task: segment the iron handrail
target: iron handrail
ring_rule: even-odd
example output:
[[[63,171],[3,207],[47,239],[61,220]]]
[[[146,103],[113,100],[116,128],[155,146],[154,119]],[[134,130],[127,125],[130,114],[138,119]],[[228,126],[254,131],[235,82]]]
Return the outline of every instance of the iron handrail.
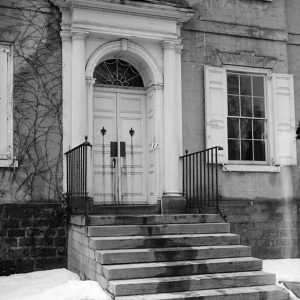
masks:
[[[85,142],[71,149],[65,153],[66,157],[67,184],[67,199],[68,207],[72,214],[83,214],[87,216],[92,210],[93,205],[92,200],[88,195],[88,189],[87,185],[88,181],[88,148],[93,146],[88,142],[86,135]]]
[[[219,178],[218,169],[218,151],[224,149],[219,146],[209,148],[191,153],[186,150],[186,154],[179,157],[182,161],[182,187],[183,195],[186,199],[187,209],[194,211],[200,212],[206,209],[215,209],[218,214],[219,212],[219,197],[218,176]]]

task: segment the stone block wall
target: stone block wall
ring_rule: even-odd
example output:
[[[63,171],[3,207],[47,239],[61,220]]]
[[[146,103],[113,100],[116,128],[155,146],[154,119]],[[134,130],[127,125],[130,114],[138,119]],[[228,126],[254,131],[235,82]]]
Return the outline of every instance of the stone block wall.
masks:
[[[287,258],[293,258],[298,257],[299,227],[297,209],[300,213],[299,204],[295,201],[253,200],[248,200],[239,199],[235,200],[221,200],[220,207],[221,211],[227,216],[227,220],[230,224],[231,228],[231,232],[239,234],[241,238],[241,244],[252,246],[252,255],[256,257],[264,259]]]
[[[59,204],[33,203],[27,203],[25,204],[6,204],[0,205],[0,276],[46,269],[66,267],[66,217],[65,210]]]
[[[68,263],[68,269],[78,274],[83,279],[97,280],[96,266],[95,251],[89,248],[89,239],[85,233],[86,227],[84,226],[85,222],[85,218],[82,216],[71,216],[70,227],[68,233],[68,257],[67,255]]]

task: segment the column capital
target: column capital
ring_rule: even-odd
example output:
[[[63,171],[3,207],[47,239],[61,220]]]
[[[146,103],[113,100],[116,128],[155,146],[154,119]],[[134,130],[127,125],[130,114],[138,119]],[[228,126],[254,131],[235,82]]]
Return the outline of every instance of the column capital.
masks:
[[[70,31],[63,30],[60,32],[60,36],[62,41],[67,41],[71,40],[71,38]]]
[[[181,41],[176,39],[173,40],[164,40],[162,43],[162,47],[165,49],[174,49],[174,50],[178,47],[176,46],[181,44]]]
[[[91,86],[93,86],[95,84],[96,78],[90,77],[86,77],[86,83]]]
[[[71,31],[70,36],[71,34],[72,40],[83,40],[88,36],[89,32],[85,31]]]
[[[176,43],[175,49],[177,53],[181,54],[183,48],[183,44],[182,43],[178,43],[177,45]]]

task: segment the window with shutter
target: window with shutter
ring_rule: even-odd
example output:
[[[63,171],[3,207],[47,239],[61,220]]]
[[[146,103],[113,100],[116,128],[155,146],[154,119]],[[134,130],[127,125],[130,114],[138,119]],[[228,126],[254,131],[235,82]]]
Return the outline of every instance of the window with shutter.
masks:
[[[239,67],[218,68],[205,66],[206,138],[206,147],[222,146],[224,150],[219,158],[220,163],[231,165],[253,166],[245,170],[252,170],[255,165],[275,166],[296,164],[295,114],[293,76],[288,74],[275,74],[265,70]],[[231,168],[241,171],[243,167]]]
[[[11,165],[13,157],[12,148],[13,143],[12,138],[12,80],[13,76],[12,71],[12,56],[11,47],[6,45],[0,45],[0,167],[8,167]]]

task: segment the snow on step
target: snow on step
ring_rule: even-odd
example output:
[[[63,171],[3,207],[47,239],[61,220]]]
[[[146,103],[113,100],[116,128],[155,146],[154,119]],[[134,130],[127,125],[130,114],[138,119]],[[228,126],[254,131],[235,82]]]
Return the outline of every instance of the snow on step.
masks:
[[[255,271],[261,270],[262,266],[262,262],[260,259],[249,257],[244,257],[242,258],[210,259],[206,260],[180,261],[171,262],[149,263],[128,264],[116,265],[110,265],[102,266],[98,264],[97,272],[103,275],[108,280],[112,280],[154,277],[169,276],[180,276],[200,274],[218,273],[221,269],[223,273],[228,272]]]
[[[195,275],[183,276],[148,278],[138,279],[118,280],[108,281],[108,291],[116,296],[134,295],[169,292],[188,291],[207,289],[217,289],[233,287],[244,287],[275,284],[275,275],[263,272],[264,271],[255,271],[253,272],[246,272],[224,273],[213,274]]]
[[[225,245],[223,246],[205,246],[181,247],[159,248],[137,249],[129,249],[107,250],[96,251],[96,260],[102,264],[113,264],[132,263],[147,262],[172,261],[198,259],[223,258],[228,257],[245,257],[251,255],[251,247],[240,245]]]
[[[188,234],[170,235],[148,236],[131,236],[109,237],[91,237],[89,241],[89,248],[97,250],[113,249],[128,248],[151,248],[156,247],[180,247],[208,245],[218,245],[239,244],[239,235],[227,233],[222,234]]]
[[[120,236],[124,235],[128,236],[133,235],[158,235],[175,234],[182,233],[180,234],[195,233],[225,233],[229,232],[230,228],[229,223],[201,223],[197,224],[194,223],[190,224],[170,224],[148,225],[121,225],[93,226],[88,226],[88,236]]]
[[[129,296],[124,296],[116,297],[115,300],[180,300],[184,299],[191,300],[251,300],[288,300],[289,298],[288,293],[279,287],[272,285],[268,285],[264,286],[245,287],[217,289],[209,290],[193,291],[170,293],[165,293],[149,294]]]

